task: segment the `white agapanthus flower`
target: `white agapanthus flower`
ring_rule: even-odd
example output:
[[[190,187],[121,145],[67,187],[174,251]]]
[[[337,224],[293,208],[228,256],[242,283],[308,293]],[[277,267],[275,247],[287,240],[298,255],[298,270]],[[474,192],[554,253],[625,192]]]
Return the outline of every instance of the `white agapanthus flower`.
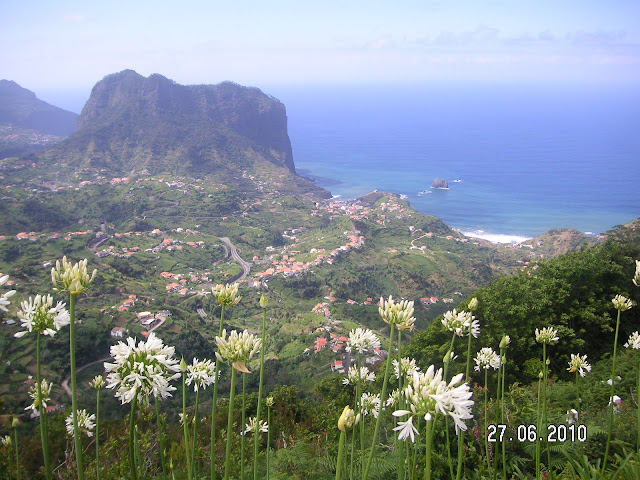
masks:
[[[215,356],[221,361],[231,363],[234,369],[243,373],[250,373],[246,365],[250,358],[260,350],[261,343],[261,339],[245,330],[240,335],[234,329],[228,337],[225,329],[222,336],[215,338],[218,349]]]
[[[97,272],[95,268],[90,276],[87,272],[87,258],[75,264],[67,261],[66,256],[64,256],[61,262],[56,260],[56,266],[51,269],[51,276],[54,290],[60,293],[65,292],[76,295],[85,292],[94,280]]]
[[[24,409],[27,410],[38,411],[41,403],[43,408],[47,408],[47,402],[51,400],[50,396],[53,383],[47,382],[46,379],[41,379],[41,391],[39,396],[37,385],[32,385],[29,390],[29,395],[33,400],[32,404]]]
[[[635,273],[633,278],[633,282],[636,286],[640,286],[640,260],[636,260],[636,268]]]
[[[360,402],[361,407],[361,411],[364,416],[371,415],[375,418],[377,418],[379,414],[381,401],[380,400],[380,394],[373,394],[366,392],[362,394]]]
[[[557,330],[550,327],[546,327],[541,330],[536,328],[535,331],[536,340],[538,343],[549,344],[556,343],[559,339]]]
[[[7,306],[11,303],[9,299],[11,297],[16,293],[16,290],[10,290],[0,295],[0,311],[8,312]],[[4,285],[9,279],[9,275],[0,276],[0,286]]]
[[[463,311],[458,312],[456,309],[445,313],[441,321],[445,328],[450,331],[461,337],[470,334],[477,338],[480,331],[479,321],[469,312]]]
[[[396,405],[397,403],[400,399],[402,395],[402,391],[398,389],[394,389],[389,395],[384,405],[386,409],[387,408]]]
[[[633,302],[629,299],[621,295],[616,295],[612,300],[612,302],[614,306],[614,308],[620,311],[625,311],[631,309],[633,305]]]
[[[355,411],[346,405],[338,421],[338,427],[340,431],[344,432],[348,429],[350,429],[359,422],[360,418],[360,414],[355,415]]]
[[[640,349],[640,332],[636,331],[630,335],[628,341],[623,345],[627,348],[638,349]]]
[[[212,289],[212,293],[217,300],[220,305],[228,306],[232,306],[236,305],[240,301],[242,297],[238,295],[238,283],[234,283],[230,285],[226,285],[218,284]]]
[[[7,435],[3,437],[0,437],[0,444],[5,447],[11,447],[12,445],[12,440],[10,435]]]
[[[415,321],[413,316],[414,310],[414,302],[412,301],[403,300],[399,302],[393,300],[392,295],[386,300],[381,297],[379,301],[379,313],[383,321],[388,324],[393,324],[400,330],[413,330]]]
[[[175,351],[174,347],[165,346],[159,338],[152,332],[146,341],[141,341],[136,345],[135,339],[129,337],[126,344],[121,342],[111,347],[111,355],[114,359],[114,363],[105,362],[104,366],[107,373],[107,388],[112,388],[116,391],[115,396],[121,400],[122,404],[129,403],[135,398],[146,406],[152,393],[155,397],[168,398],[176,388],[170,385],[170,381],[180,378],[179,367],[179,362],[174,356]]]
[[[85,409],[77,410],[77,423],[79,431],[86,434],[89,438],[93,436],[93,431],[95,427],[95,422],[96,418],[94,414],[89,415]],[[73,417],[71,413],[65,420],[66,428],[68,435],[74,436]]]
[[[346,377],[341,381],[345,385],[357,385],[359,382],[363,387],[367,382],[371,382],[375,381],[375,373],[369,371],[368,367],[365,366],[360,368],[360,370],[355,366],[351,366],[348,370]]]
[[[241,434],[255,434],[259,432],[266,433],[268,432],[268,425],[266,421],[260,420],[259,423],[255,417],[250,417],[247,422],[245,428],[244,432]]]
[[[474,368],[475,371],[480,371],[483,369],[487,370],[488,368],[498,369],[500,365],[500,356],[489,347],[484,347],[476,354],[475,361],[476,365]]]
[[[591,371],[591,365],[587,361],[587,355],[580,356],[579,354],[571,354],[571,359],[568,363],[567,371],[571,373],[578,371],[581,377],[585,377],[587,373]]]
[[[348,352],[354,350],[361,354],[371,351],[377,348],[379,349],[381,344],[379,339],[371,329],[357,328],[349,332],[349,336],[346,348],[344,349]]]
[[[394,369],[395,378],[399,379],[402,377],[412,377],[414,372],[421,370],[416,364],[415,359],[411,359],[406,357],[402,357],[399,361],[394,359],[392,362]]]
[[[215,363],[207,359],[199,361],[194,357],[192,364],[187,366],[187,373],[185,383],[190,386],[193,382],[194,386],[194,391],[197,392],[199,388],[206,389],[207,387],[215,382]]]
[[[431,421],[437,412],[450,416],[454,421],[456,432],[467,429],[464,420],[473,418],[470,410],[474,403],[471,399],[472,394],[467,383],[460,384],[463,378],[463,374],[459,374],[453,377],[449,383],[443,380],[443,369],[436,370],[432,364],[426,372],[414,372],[411,382],[404,391],[404,395],[410,407],[410,410],[397,410],[392,414],[397,417],[410,415],[409,419],[398,424],[394,431],[399,431],[399,439],[404,440],[409,437],[414,442],[417,431],[413,424],[413,416],[422,416],[426,421]]]
[[[70,319],[68,311],[64,308],[65,304],[59,301],[54,307],[53,302],[53,298],[49,295],[43,296],[37,294],[35,298],[29,297],[28,301],[24,301],[20,303],[21,309],[17,312],[18,317],[21,322],[21,326],[27,330],[15,333],[15,337],[20,338],[28,333],[35,331],[40,334],[53,336],[63,327],[70,323]]]

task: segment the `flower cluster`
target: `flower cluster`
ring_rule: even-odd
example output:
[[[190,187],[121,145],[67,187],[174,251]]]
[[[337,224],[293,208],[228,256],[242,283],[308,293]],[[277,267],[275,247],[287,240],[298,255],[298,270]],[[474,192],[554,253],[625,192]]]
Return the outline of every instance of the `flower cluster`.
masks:
[[[185,383],[188,385],[194,384],[194,391],[198,391],[200,387],[204,389],[215,382],[215,363],[214,363],[207,359],[199,361],[194,357],[192,364],[186,367],[187,373]]]
[[[571,354],[571,359],[568,364],[570,366],[566,369],[572,373],[578,371],[581,377],[585,377],[587,373],[591,371],[591,365],[587,361],[587,355],[581,356],[578,354]]]
[[[380,410],[380,406],[381,402],[379,394],[371,394],[366,392],[362,394],[360,402],[362,414],[366,416],[370,414],[377,418]]]
[[[250,417],[245,427],[244,434],[249,434],[247,433],[255,434],[260,432],[267,433],[268,431],[268,426],[267,422],[262,420],[258,421],[256,417]]]
[[[633,305],[633,302],[629,299],[621,295],[616,295],[612,300],[615,309],[621,311],[625,311],[631,309]]]
[[[628,341],[623,345],[627,348],[638,349],[640,349],[640,332],[636,331],[630,335]]]
[[[538,343],[549,344],[555,343],[560,339],[557,335],[557,330],[550,327],[546,327],[541,330],[535,329],[536,340]]]
[[[385,407],[389,407],[394,405],[400,400],[402,395],[402,391],[398,389],[394,389],[389,395],[386,401],[385,402]]]
[[[348,429],[351,429],[354,425],[358,423],[360,419],[360,414],[355,415],[355,411],[346,405],[338,421],[338,427],[340,431],[344,432]]]
[[[394,431],[399,431],[399,439],[404,440],[409,436],[414,443],[417,431],[413,424],[413,415],[424,416],[426,421],[431,421],[437,412],[450,416],[454,421],[457,433],[459,429],[467,430],[464,420],[472,418],[471,408],[474,403],[471,399],[472,394],[467,383],[459,384],[463,378],[463,374],[456,375],[448,384],[443,379],[443,369],[436,370],[432,364],[426,372],[415,372],[410,383],[403,391],[411,410],[397,410],[392,414],[397,417],[411,415],[407,421],[399,422]]]
[[[379,303],[379,313],[382,319],[385,323],[395,325],[400,330],[413,330],[415,321],[413,316],[414,310],[414,302],[412,301],[403,300],[399,302],[395,302],[391,296],[386,300],[381,297]]]
[[[367,382],[371,382],[375,381],[375,373],[369,371],[368,367],[361,367],[359,371],[356,366],[351,366],[347,372],[347,376],[343,379],[342,383],[345,385],[357,385],[359,382],[363,387]]]
[[[270,408],[274,405],[274,397],[272,396],[268,396],[265,400],[265,404]]]
[[[3,437],[0,437],[0,444],[5,447],[11,447],[12,445],[12,440],[10,436],[8,435],[7,435]]]
[[[500,365],[500,356],[489,347],[484,347],[476,354],[475,361],[476,365],[474,368],[475,371],[480,371],[483,369],[487,370],[488,368],[498,369]]]
[[[97,271],[95,268],[90,276],[87,271],[87,258],[75,264],[67,261],[66,256],[64,256],[61,262],[56,260],[56,266],[51,269],[51,276],[54,290],[60,293],[65,292],[75,295],[85,292],[94,280]]]
[[[50,295],[42,296],[37,294],[35,298],[29,296],[29,300],[21,302],[21,310],[17,312],[18,317],[22,323],[21,326],[27,330],[16,333],[15,337],[19,338],[35,330],[40,334],[52,336],[63,327],[70,323],[70,319],[68,311],[64,308],[66,304],[59,302],[53,307],[53,299]]]
[[[53,383],[48,382],[42,378],[40,388],[40,396],[38,393],[38,389],[37,385],[32,385],[29,390],[29,395],[33,400],[32,404],[24,409],[27,410],[38,411],[41,403],[43,408],[47,408],[47,404],[50,400],[50,396]]]
[[[380,348],[380,341],[373,331],[369,329],[355,328],[357,329],[349,331],[349,337],[345,351],[350,352],[354,349],[361,354],[375,349]]]
[[[174,347],[165,346],[159,338],[152,332],[146,342],[141,341],[136,345],[135,339],[129,337],[126,344],[121,342],[111,347],[111,355],[114,359],[114,363],[105,362],[104,365],[107,372],[107,388],[116,388],[115,396],[121,400],[122,404],[129,403],[135,398],[141,403],[148,404],[148,397],[152,394],[156,397],[165,398],[171,396],[170,392],[176,390],[169,382],[180,377],[178,361],[174,356],[175,351]]]
[[[475,338],[479,337],[480,329],[479,322],[470,312],[462,311],[459,312],[455,309],[445,313],[442,320],[442,324],[450,331],[461,337],[470,333]]]
[[[411,359],[406,357],[404,357],[399,360],[393,360],[394,373],[396,378],[399,379],[402,377],[412,377],[414,372],[421,370],[416,364],[415,359]]]
[[[93,437],[93,430],[95,427],[95,422],[96,418],[94,414],[89,415],[85,409],[77,410],[77,423],[79,431],[83,432],[89,437]],[[65,420],[66,428],[68,435],[74,436],[73,417],[71,413]]]
[[[234,329],[227,339],[226,330],[223,330],[222,336],[215,338],[218,349],[215,356],[221,361],[225,361],[231,363],[234,369],[243,373],[250,373],[245,363],[255,354],[260,350],[261,343],[261,339],[245,330],[239,335]]]
[[[0,296],[0,310],[6,312],[8,311],[7,306],[11,303],[8,299],[16,293],[16,290],[10,290],[1,295]],[[8,275],[0,276],[0,286],[4,285],[8,281],[9,277]]]
[[[636,260],[636,268],[634,276],[632,281],[636,286],[640,286],[640,260]]]
[[[100,390],[106,386],[106,383],[102,375],[96,375],[91,382],[91,386],[96,390]]]
[[[229,306],[233,306],[239,303],[242,297],[238,295],[238,283],[234,283],[230,285],[226,285],[218,284],[212,289],[212,293],[217,300],[220,305]]]

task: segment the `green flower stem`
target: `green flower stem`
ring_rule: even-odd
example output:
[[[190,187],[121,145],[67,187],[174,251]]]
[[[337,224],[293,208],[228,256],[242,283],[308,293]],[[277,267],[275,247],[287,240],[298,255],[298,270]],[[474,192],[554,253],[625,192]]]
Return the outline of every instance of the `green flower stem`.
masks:
[[[155,402],[156,420],[158,440],[158,446],[160,451],[160,455],[162,470],[162,479],[166,480],[167,476],[166,467],[166,461],[164,449],[164,433],[163,429],[160,415],[159,410],[159,402],[157,397],[155,397]],[[96,420],[96,450],[97,448],[97,427],[98,423]],[[99,397],[99,390],[98,392],[98,399]]]
[[[75,314],[76,294],[70,293],[69,309],[70,321],[70,357],[71,375],[72,397],[72,417],[74,433],[75,452],[77,467],[78,480],[83,480],[84,476],[81,437],[77,422],[77,410],[76,387],[76,371],[75,348]]]
[[[345,431],[341,431],[340,434],[339,441],[338,454],[335,480],[340,480],[341,478],[342,463],[343,453],[345,441],[346,433]]]
[[[386,391],[388,382],[389,372],[391,368],[391,364],[394,339],[394,330],[395,324],[392,323],[390,329],[389,345],[386,365],[382,389],[380,398],[382,402],[386,395]],[[381,419],[383,415],[382,407],[381,408],[376,422],[371,445],[367,462],[362,478],[363,480],[367,479],[372,462],[377,441]]]
[[[266,335],[266,307],[263,307],[262,332],[261,342],[260,361],[259,387],[258,392],[258,399],[256,415],[256,420],[259,424],[261,417],[262,397],[263,387],[264,363]],[[259,436],[256,432],[254,436],[253,470],[253,479],[258,480],[258,456]],[[268,429],[272,428],[268,422]]]
[[[551,453],[546,440],[548,428],[547,405],[547,389],[548,369],[546,351],[546,343],[543,343],[543,370],[544,374],[543,385],[543,408],[542,412],[543,422],[543,427],[542,431],[538,430],[538,434],[544,436],[545,440],[545,445],[547,453],[547,468],[550,468],[551,462]]]
[[[501,399],[500,395],[501,391],[501,381],[503,365],[502,362],[502,356],[498,370],[496,389],[496,398],[495,405],[496,409],[494,412],[494,417],[497,424],[498,419],[500,416]],[[495,480],[497,479],[497,465],[498,453],[496,448],[494,452],[493,459],[493,473],[492,478]]]
[[[38,408],[39,414],[41,439],[44,462],[46,478],[51,479],[51,470],[49,457],[48,440],[48,436],[46,426],[46,412],[43,406],[42,398],[41,371],[41,362],[40,358],[41,344],[41,335],[38,331],[37,336],[37,360],[36,383],[36,396],[38,403]]]
[[[580,420],[581,407],[581,403],[580,392],[578,386],[579,376],[579,372],[580,371],[576,370],[575,375],[575,382],[577,394],[577,422],[575,423],[579,424]]]
[[[537,432],[541,432],[541,385],[543,379],[539,378],[538,385],[537,411]],[[536,480],[540,480],[540,461],[541,449],[540,451],[541,442],[537,441],[536,444],[535,458],[536,472]]]
[[[357,359],[358,382],[356,385],[356,397],[354,403],[354,411],[361,414],[359,425],[360,447],[360,469],[362,473],[362,467],[364,463],[364,417],[361,404],[362,396],[362,389],[363,385],[360,377],[361,361],[361,357],[359,353]],[[352,447],[355,442],[355,427],[354,425],[352,435]],[[353,475],[353,455],[352,458],[350,478],[355,478]]]
[[[484,431],[483,435],[485,447],[485,453],[487,464],[488,471],[492,470],[489,456],[488,441],[487,435],[488,427],[488,368],[485,368],[484,383]]]
[[[183,430],[185,449],[185,455],[187,467],[188,479],[191,480],[192,478],[191,462],[191,458],[189,448],[190,444],[189,440],[188,427],[188,420],[186,412],[186,373],[184,370],[182,373],[182,393],[183,405],[182,410]]]
[[[613,360],[612,365],[611,381],[609,413],[609,418],[607,438],[605,453],[602,465],[601,474],[604,475],[607,462],[611,438],[613,423],[613,414],[614,404],[613,400],[615,387],[615,377],[617,349],[617,342],[619,330],[621,312],[622,311],[618,309],[615,335],[614,342]]]
[[[17,426],[15,426],[14,429],[14,441],[15,447],[16,469],[16,478],[19,480],[20,478],[20,469],[19,456],[18,441],[18,437]]]
[[[219,363],[216,359],[215,366],[215,371],[214,376],[215,380],[214,384],[213,393],[211,417],[211,426],[210,449],[210,479],[213,480],[216,478],[215,465],[215,446],[216,420],[217,398],[218,391],[219,369]],[[221,307],[221,315],[220,319],[219,332],[218,336],[222,336],[225,312],[225,307],[224,303]]]
[[[638,430],[637,435],[637,457],[640,462],[640,364],[638,370],[638,375],[636,392],[636,396],[638,404],[637,413],[637,426]],[[640,478],[640,468],[637,476]],[[16,441],[16,450],[17,448],[17,439]]]
[[[244,432],[245,425],[246,399],[246,380],[247,374],[242,372],[242,402],[241,425],[241,472],[240,479],[244,480],[245,476],[244,474],[245,470],[245,439],[246,435]],[[255,432],[254,437],[259,437],[259,430]]]
[[[196,393],[196,399],[194,415],[194,422],[192,442],[191,455],[191,468],[193,477],[197,479],[196,468],[196,458],[197,438],[198,416],[199,398],[200,392],[200,388]]]
[[[129,426],[129,446],[128,444],[129,452],[130,474],[131,480],[137,480],[138,476],[137,475],[136,454],[135,449],[135,421],[137,401],[137,393],[133,399],[131,403],[131,408]]]
[[[404,480],[404,441],[399,441],[396,434],[394,435],[394,450],[396,454],[397,472],[397,476],[398,480]],[[401,354],[401,330],[398,330],[398,362],[400,362]],[[399,392],[403,391],[404,383],[403,381],[404,379],[402,375],[399,375],[398,384]],[[394,427],[397,426],[398,421],[397,417],[394,417]],[[385,400],[381,399],[381,403]],[[400,405],[400,409],[404,408]]]
[[[505,388],[506,366],[506,349],[501,349],[501,366],[502,370],[501,377],[501,405],[500,409],[501,415],[501,424],[505,426],[505,410],[504,403],[505,393],[504,395]],[[504,440],[501,444],[502,452],[502,460],[503,480],[506,480],[507,476],[506,471],[506,443]]]
[[[460,480],[462,471],[463,461],[463,452],[465,431],[461,429],[458,433],[458,454],[456,476],[456,480]],[[471,329],[469,329],[468,336],[467,355],[466,366],[465,381],[469,381],[471,358],[471,337],[472,339]]]
[[[453,464],[451,458],[450,438],[449,431],[449,423],[448,416],[445,416],[445,425],[446,447],[447,456],[450,473],[450,478],[454,478]],[[455,332],[452,337],[449,349],[446,354],[444,364],[444,371],[443,378],[446,382],[447,378],[447,373],[449,364],[451,360],[451,354],[453,351],[454,343],[456,336]]]
[[[235,396],[236,371],[232,366],[231,375],[231,389],[230,393],[228,414],[227,425],[227,432],[225,461],[225,465],[224,480],[229,480],[230,476],[231,461],[231,442],[233,423],[233,412]]]
[[[96,389],[96,423],[95,432],[96,454],[96,480],[100,480],[100,472],[99,451],[99,418],[100,408],[99,410],[100,404],[100,389]]]
[[[432,433],[432,426],[433,420],[427,420],[426,423],[425,446],[425,471],[424,480],[431,480],[431,455]]]
[[[269,479],[270,469],[270,461],[269,463],[270,457],[269,459],[270,453],[270,439],[272,427],[271,424],[271,407],[267,406],[268,413],[267,418],[268,425],[267,440],[266,464],[266,478]]]

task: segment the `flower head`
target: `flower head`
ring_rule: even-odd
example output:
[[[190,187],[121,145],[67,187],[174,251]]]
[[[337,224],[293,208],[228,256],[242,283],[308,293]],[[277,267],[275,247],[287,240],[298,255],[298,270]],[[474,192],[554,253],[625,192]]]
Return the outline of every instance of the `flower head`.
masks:
[[[42,378],[40,386],[40,394],[38,391],[38,385],[32,385],[29,390],[29,395],[33,400],[32,404],[24,409],[27,410],[38,411],[41,403],[43,408],[47,408],[47,404],[50,400],[51,389],[53,384]]]
[[[560,339],[557,335],[558,331],[550,327],[546,327],[541,330],[535,329],[536,340],[538,343],[549,344],[555,343]]]
[[[159,338],[152,332],[146,341],[141,341],[136,345],[135,339],[129,337],[126,344],[121,342],[111,347],[111,355],[114,359],[114,363],[105,362],[104,365],[107,372],[107,388],[112,388],[116,390],[115,396],[121,400],[122,404],[129,403],[136,397],[140,403],[148,404],[148,397],[152,394],[156,397],[166,398],[172,396],[170,392],[176,390],[169,382],[180,377],[178,361],[174,356],[175,351],[174,347],[165,346]]]
[[[614,306],[614,308],[620,311],[625,311],[631,309],[633,305],[633,302],[629,299],[621,295],[616,295],[612,300],[612,302]]]
[[[489,347],[483,347],[476,355],[475,359],[476,366],[473,368],[477,371],[481,371],[483,369],[487,370],[488,368],[498,369],[500,365],[500,357]]]
[[[403,300],[399,302],[393,300],[392,295],[386,300],[381,297],[379,303],[379,313],[384,322],[388,324],[396,325],[399,330],[413,330],[415,321],[413,316],[414,310],[414,302],[412,301]]]
[[[79,431],[83,432],[89,437],[93,437],[93,430],[95,427],[95,422],[96,418],[94,414],[89,415],[85,409],[80,409],[82,410],[77,410],[77,423]],[[71,436],[75,435],[74,434],[73,420],[73,416],[71,413],[65,420],[67,433]]]
[[[236,305],[240,301],[242,297],[238,295],[238,283],[234,283],[230,285],[229,284],[225,285],[219,284],[215,286],[212,290],[213,295],[217,300],[220,305],[228,306],[232,306]]]
[[[363,387],[367,382],[371,382],[375,381],[375,373],[369,371],[368,367],[361,367],[359,371],[356,366],[351,366],[348,371],[346,376],[342,382],[345,385],[354,385],[361,384]]]
[[[90,276],[87,271],[87,258],[75,264],[67,261],[66,256],[64,256],[61,262],[56,260],[56,266],[51,269],[51,276],[54,290],[61,293],[66,292],[75,295],[85,292],[94,280],[97,272],[95,268]]]
[[[100,390],[106,386],[106,383],[102,375],[96,375],[91,382],[91,386],[96,390]]]
[[[11,447],[12,445],[12,440],[10,435],[7,435],[3,437],[0,437],[0,442],[2,446],[7,447]]]
[[[214,363],[207,359],[199,361],[194,357],[192,364],[187,366],[187,374],[185,382],[188,385],[194,384],[194,391],[198,391],[200,387],[204,389],[215,382],[215,363]]]
[[[380,341],[373,331],[369,329],[357,328],[349,332],[349,337],[345,351],[350,352],[354,349],[361,354],[372,350],[376,348],[380,348]]]
[[[338,421],[338,427],[340,431],[344,432],[348,429],[352,428],[355,424],[359,423],[360,415],[361,414],[355,415],[355,411],[346,405]]]
[[[638,349],[640,349],[640,332],[636,331],[630,335],[628,341],[623,345],[627,348]]]
[[[462,311],[459,312],[455,309],[445,313],[441,322],[448,330],[461,337],[470,333],[475,338],[477,338],[480,330],[479,323],[470,312]]]
[[[585,377],[587,373],[591,371],[591,365],[587,361],[587,355],[581,356],[578,354],[571,354],[571,359],[568,363],[569,367],[566,370],[572,373],[578,371],[581,377]]]
[[[636,286],[640,286],[640,260],[636,260],[636,268],[635,273],[633,278],[633,282]]]
[[[500,342],[499,347],[501,350],[506,348],[510,343],[511,340],[509,335],[504,335]]]
[[[267,433],[268,431],[268,426],[267,422],[262,420],[258,421],[256,417],[250,417],[245,427],[244,434],[250,433],[253,434],[260,433],[258,432]]]
[[[6,312],[8,311],[7,306],[11,303],[8,299],[16,293],[16,290],[10,290],[1,295],[0,296],[0,310]],[[0,276],[0,286],[4,285],[8,281],[9,277],[8,275],[3,275],[5,276]]]
[[[29,300],[21,302],[21,310],[17,312],[18,317],[22,323],[21,327],[26,328],[26,330],[16,333],[15,337],[19,338],[35,330],[39,334],[52,336],[63,327],[70,323],[70,319],[68,311],[64,308],[66,304],[59,302],[53,307],[53,298],[49,295],[43,296],[37,294],[35,298],[29,296]]]
[[[265,403],[269,408],[273,406],[274,404],[274,397],[270,395],[265,399]]]
[[[218,349],[215,356],[221,361],[225,361],[231,363],[234,369],[243,373],[250,373],[245,363],[255,354],[260,350],[261,343],[261,339],[245,330],[239,335],[234,329],[227,339],[226,329],[221,336],[215,338]]]
[[[389,395],[386,401],[385,402],[385,407],[389,407],[395,405],[400,399],[402,395],[402,391],[398,389],[394,389]]]
[[[468,306],[469,310],[474,311],[478,308],[478,302],[479,304],[477,297],[475,297],[469,302]]]
[[[268,304],[268,300],[267,296],[263,293],[259,301],[260,307],[264,309],[265,308],[266,308]]]
[[[396,378],[399,379],[402,377],[412,377],[414,372],[421,370],[416,364],[415,359],[411,359],[406,357],[404,357],[399,360],[393,360],[394,373]]]
[[[372,394],[366,392],[362,394],[360,402],[362,414],[366,416],[370,414],[377,418],[380,410],[380,406],[381,402],[379,394]]]

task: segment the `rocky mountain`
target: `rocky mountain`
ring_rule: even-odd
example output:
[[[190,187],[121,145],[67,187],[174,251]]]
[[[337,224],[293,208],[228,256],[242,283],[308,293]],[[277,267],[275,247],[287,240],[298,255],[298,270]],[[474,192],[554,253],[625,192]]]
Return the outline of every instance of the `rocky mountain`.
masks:
[[[38,133],[63,137],[68,136],[76,130],[78,115],[49,104],[37,98],[33,92],[20,86],[16,82],[2,79],[0,83],[0,126],[13,127],[22,130],[32,130]]]
[[[95,85],[78,121],[78,131],[56,147],[46,151],[41,160],[63,164],[76,170],[105,170],[114,175],[136,172],[165,173],[194,176],[212,174],[228,178],[244,173],[262,178],[271,175],[271,179],[289,177],[296,183],[303,183],[313,189],[313,183],[296,176],[291,145],[287,131],[286,107],[279,101],[256,88],[250,88],[227,82],[216,85],[180,85],[158,74],[145,77],[130,69],[106,76]]]

